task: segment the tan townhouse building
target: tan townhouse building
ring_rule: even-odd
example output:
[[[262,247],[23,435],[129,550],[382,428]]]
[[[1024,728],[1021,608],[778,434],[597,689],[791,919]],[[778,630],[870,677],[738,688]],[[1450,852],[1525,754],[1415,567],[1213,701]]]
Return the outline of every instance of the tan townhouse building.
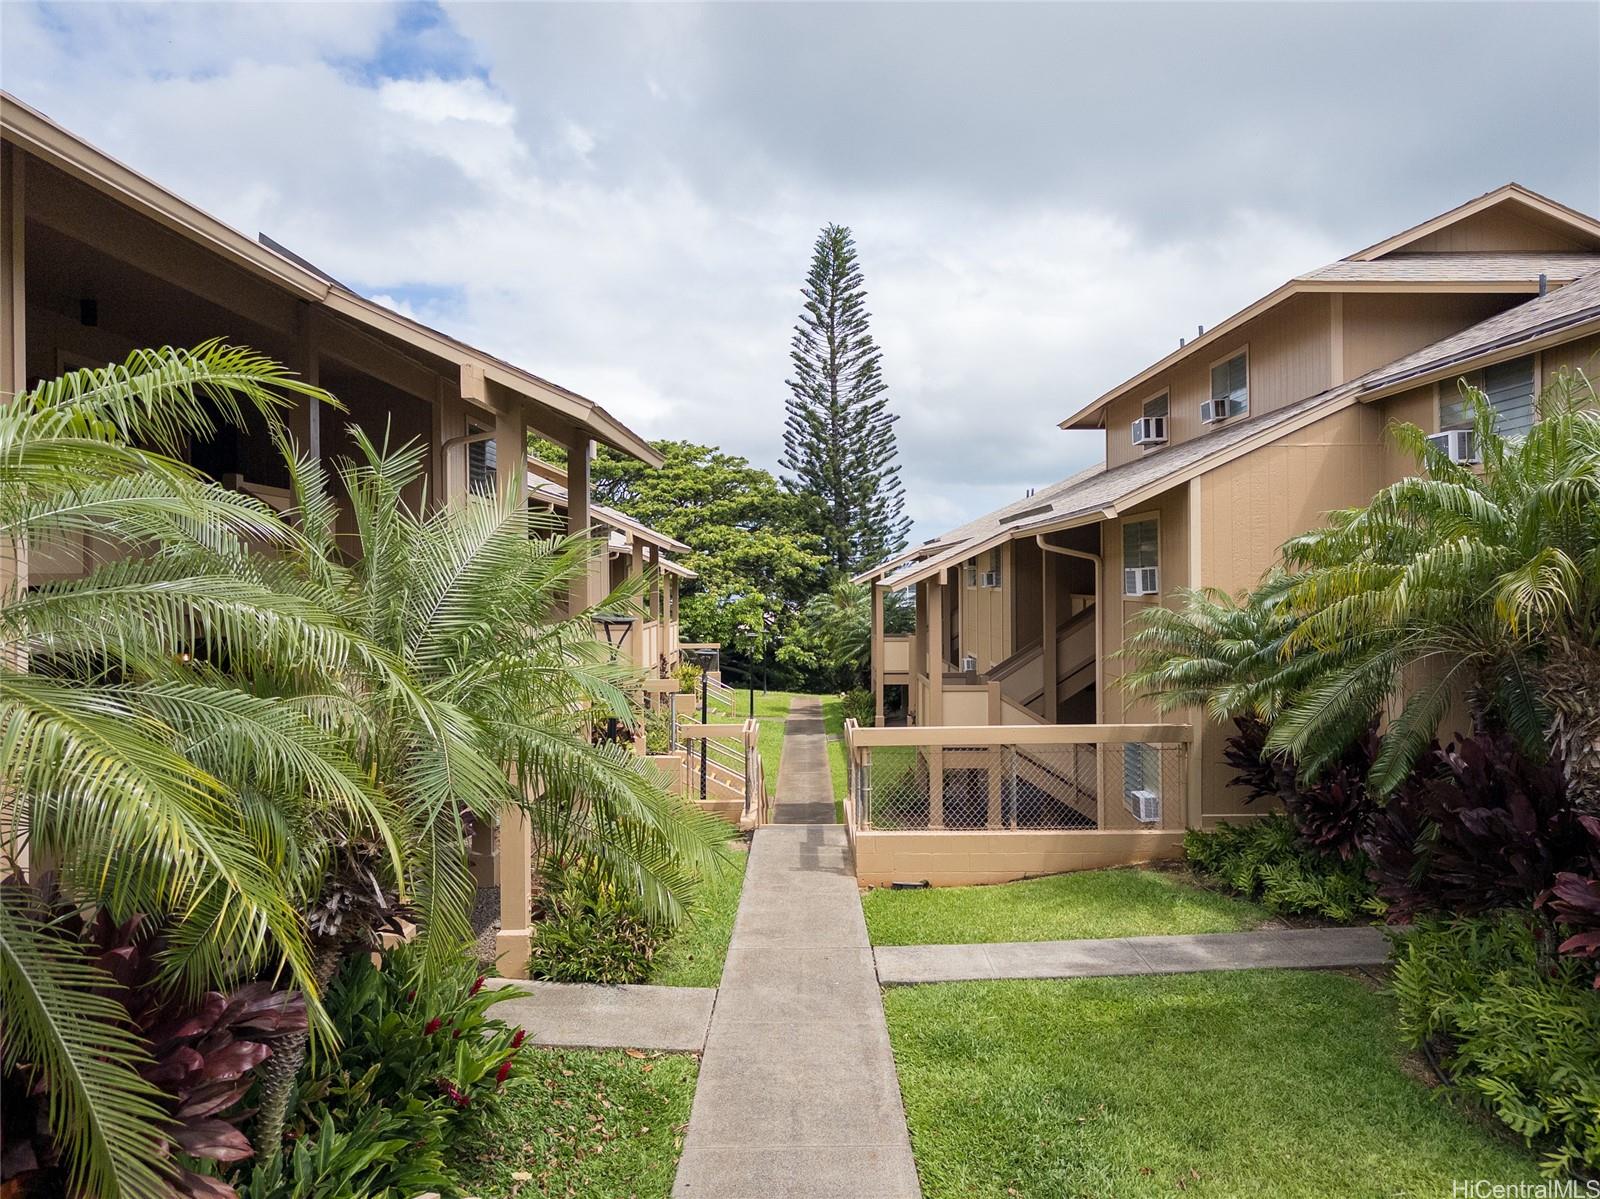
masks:
[[[65,371],[123,361],[134,348],[195,345],[215,337],[265,353],[341,399],[345,412],[305,402],[289,415],[299,446],[328,460],[351,452],[350,425],[359,426],[375,443],[420,440],[430,448],[424,485],[429,504],[460,503],[471,491],[516,486],[535,505],[557,513],[566,531],[607,536],[609,547],[570,598],[576,611],[598,606],[618,582],[638,573],[649,600],[648,616],[618,612],[609,633],[620,654],[645,668],[677,657],[678,582],[693,574],[673,560],[688,547],[592,502],[590,471],[596,444],[658,466],[662,459],[649,444],[595,401],[361,296],[266,236],[249,237],[114,159],[10,95],[0,92],[0,400]],[[519,824],[474,845],[479,882],[500,886],[499,947],[509,969],[525,962],[531,901],[530,832]],[[287,470],[263,430],[229,430],[189,449],[193,463],[221,481],[282,509],[290,503]],[[34,549],[26,562],[27,582],[77,576],[91,565],[87,546],[67,542]],[[565,447],[570,467],[549,478],[525,470],[530,431]]]
[[[873,684],[880,727],[856,739],[853,811],[861,878],[932,877],[936,881],[987,881],[1176,852],[1183,831],[1242,811],[1220,751],[1227,732],[1193,713],[1185,723],[1156,725],[1152,711],[1117,685],[1125,666],[1117,655],[1139,612],[1199,586],[1237,593],[1259,582],[1287,538],[1320,525],[1329,510],[1356,505],[1415,467],[1385,439],[1390,421],[1408,420],[1431,432],[1465,429],[1459,380],[1481,386],[1510,432],[1529,426],[1541,384],[1562,368],[1588,369],[1600,350],[1600,221],[1512,183],[1292,280],[1066,416],[1062,429],[1104,430],[1104,462],[894,557],[860,577],[874,586]],[[915,592],[916,633],[885,638],[880,611],[888,591]],[[1470,455],[1470,438],[1444,437],[1452,453]],[[951,836],[953,832],[1010,832],[1011,838]]]

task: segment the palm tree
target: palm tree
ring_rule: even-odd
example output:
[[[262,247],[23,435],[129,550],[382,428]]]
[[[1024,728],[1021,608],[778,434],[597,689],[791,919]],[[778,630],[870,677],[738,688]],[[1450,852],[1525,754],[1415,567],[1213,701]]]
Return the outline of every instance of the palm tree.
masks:
[[[339,545],[340,508],[324,466],[287,446],[298,535],[280,556],[252,562],[253,581],[334,617],[349,636],[377,646],[411,682],[407,689],[353,661],[329,670],[307,662],[294,672],[263,662],[248,683],[262,693],[331,697],[351,753],[377,782],[405,849],[408,876],[378,880],[377,889],[409,893],[424,942],[423,962],[436,965],[466,950],[474,889],[467,856],[469,822],[494,822],[516,808],[528,814],[541,858],[566,864],[580,859],[659,919],[677,920],[727,829],[667,792],[626,747],[592,745],[587,735],[592,708],[634,720],[625,691],[637,672],[617,663],[593,635],[592,613],[566,617],[565,597],[604,542],[547,535],[513,492],[429,511],[404,499],[424,479],[425,446],[380,449],[358,428],[350,429],[358,454],[335,467],[355,541]],[[316,904],[313,936],[319,978],[329,978],[349,946],[366,944],[376,909],[358,907],[358,897],[374,893],[371,847],[339,853]],[[257,1139],[265,1147],[281,1137],[292,1081],[305,1047],[300,1043],[269,1061]],[[625,593],[607,597],[600,610],[613,610],[631,598]]]
[[[283,546],[289,531],[260,503],[205,482],[176,456],[186,442],[252,410],[271,421],[294,394],[321,394],[252,352],[211,342],[193,350],[137,351],[122,365],[74,373],[17,396],[0,409],[0,746],[4,746],[0,851],[9,874],[29,860],[48,862],[78,902],[125,919],[133,910],[175,918],[167,972],[174,986],[194,989],[282,965],[306,991],[325,1031],[297,892],[308,878],[299,830],[319,826],[380,827],[376,796],[313,712],[241,692],[205,660],[379,663],[337,625],[228,569],[246,562],[250,544]],[[129,1031],[108,976],[84,962],[8,888],[0,902],[0,995],[6,1014],[2,1062],[44,1081],[51,1119],[76,1187],[91,1195],[144,1196],[169,1192],[161,1110],[136,1072],[147,1053]],[[22,589],[26,561],[75,543],[96,560],[85,578]]]
[[[1414,425],[1398,424],[1391,433],[1399,445],[1415,454],[1425,473],[1390,485],[1365,507],[1335,514],[1329,526],[1296,539],[1284,548],[1290,567],[1303,573],[1288,592],[1289,603],[1304,616],[1283,642],[1286,657],[1343,647],[1346,658],[1296,695],[1274,725],[1269,746],[1289,750],[1310,769],[1334,756],[1404,681],[1419,681],[1388,728],[1371,782],[1382,793],[1396,786],[1428,743],[1454,696],[1465,693],[1476,715],[1502,722],[1531,753],[1554,753],[1563,763],[1572,798],[1581,808],[1600,814],[1600,537],[1600,416],[1593,387],[1581,373],[1564,372],[1539,396],[1537,423],[1520,439],[1499,434],[1494,411],[1481,392],[1465,388],[1481,467],[1452,463]]]

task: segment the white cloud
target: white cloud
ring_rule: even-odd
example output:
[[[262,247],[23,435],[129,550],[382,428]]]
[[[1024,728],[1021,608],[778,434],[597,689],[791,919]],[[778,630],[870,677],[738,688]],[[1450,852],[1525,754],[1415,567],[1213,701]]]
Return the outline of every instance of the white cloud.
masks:
[[[923,538],[1087,465],[1100,453],[1095,437],[1058,432],[1054,424],[1087,400],[1297,272],[1349,251],[1359,239],[1319,218],[1242,190],[1208,203],[1204,219],[1156,225],[1106,199],[1026,187],[1002,175],[977,184],[953,159],[945,187],[918,173],[832,171],[787,156],[781,139],[751,140],[752,112],[734,113],[716,87],[719,43],[707,36],[708,10],[469,5],[450,14],[485,69],[466,76],[409,62],[401,79],[383,57],[397,13],[377,6],[192,6],[155,10],[52,8],[48,22],[32,8],[5,5],[5,86],[155,178],[250,232],[260,229],[383,301],[593,397],[643,433],[716,443],[773,467],[780,453],[790,333],[816,228],[833,219],[855,228],[898,425],[909,504]],[[1021,141],[1012,149],[1018,162],[1072,148]],[[1273,144],[1234,132],[1233,144],[1266,155]],[[854,146],[839,125],[840,156],[896,147]],[[1195,198],[1173,190],[1174,209]]]

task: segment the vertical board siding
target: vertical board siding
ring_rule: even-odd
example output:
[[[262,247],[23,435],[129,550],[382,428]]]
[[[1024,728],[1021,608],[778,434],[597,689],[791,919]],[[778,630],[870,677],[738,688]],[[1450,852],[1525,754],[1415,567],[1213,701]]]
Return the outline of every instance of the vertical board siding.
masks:
[[[1591,246],[1552,226],[1516,215],[1502,205],[1462,218],[1447,226],[1406,245],[1401,253],[1441,253],[1483,251],[1494,252],[1565,252],[1590,250]]]
[[[1169,391],[1168,446],[1206,434],[1209,430],[1199,419],[1199,405],[1210,397],[1210,370],[1212,363],[1248,347],[1249,411],[1252,416],[1271,411],[1320,392],[1332,384],[1331,301],[1327,294],[1296,295],[1244,326],[1231,337],[1201,351],[1132,394],[1115,401],[1107,411],[1107,468],[1163,452],[1159,449],[1144,450],[1131,444],[1131,421],[1142,414],[1144,403],[1164,390]]]
[[[1358,293],[1346,295],[1343,304],[1343,360],[1346,380],[1357,377],[1462,330],[1528,299],[1526,295]]]

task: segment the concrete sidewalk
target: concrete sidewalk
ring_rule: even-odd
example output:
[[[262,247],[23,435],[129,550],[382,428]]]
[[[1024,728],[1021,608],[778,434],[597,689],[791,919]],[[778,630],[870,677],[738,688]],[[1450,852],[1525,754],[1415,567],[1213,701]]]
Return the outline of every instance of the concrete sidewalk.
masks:
[[[1066,941],[878,947],[874,952],[878,976],[883,985],[930,983],[971,980],[1068,978],[1113,975],[1140,975],[1265,968],[1310,969],[1384,965],[1388,957],[1388,941],[1377,928],[1367,927],[1261,931],[1257,932]]]
[[[873,960],[842,825],[771,825],[756,831],[732,943],[715,1007],[673,1194],[678,1199],[914,1199],[920,1196]],[[789,776],[790,754],[809,752],[791,740],[784,748],[783,775]]]
[[[704,1048],[716,995],[716,989],[641,985],[608,986],[491,979],[487,985],[519,991],[519,997],[495,1004],[490,1015],[526,1029],[530,1042],[541,1046],[586,1048],[631,1048],[700,1053]]]
[[[774,800],[772,821],[777,824],[832,824],[835,820],[834,798],[827,757],[825,730],[819,698],[797,696],[792,700],[785,726],[785,735]]]

